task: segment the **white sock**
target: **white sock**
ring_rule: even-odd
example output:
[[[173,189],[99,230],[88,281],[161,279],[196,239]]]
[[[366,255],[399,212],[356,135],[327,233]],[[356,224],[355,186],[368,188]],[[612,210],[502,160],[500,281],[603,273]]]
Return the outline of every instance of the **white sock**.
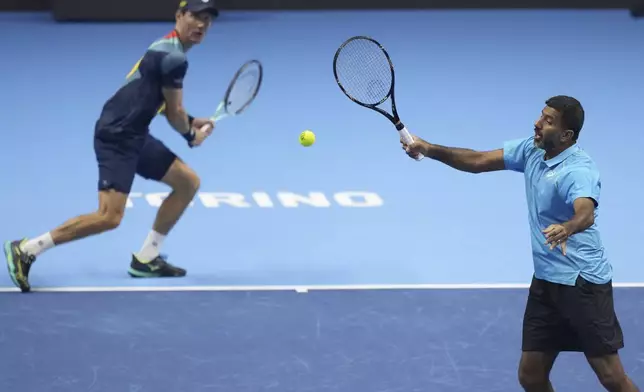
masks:
[[[141,249],[137,255],[137,258],[142,262],[149,262],[159,256],[160,251],[159,251],[166,236],[156,232],[153,229],[148,235]]]
[[[50,232],[48,232],[36,238],[27,240],[24,244],[20,246],[21,250],[26,253],[32,255],[36,257],[38,256],[47,250],[54,247],[55,245],[51,236]]]

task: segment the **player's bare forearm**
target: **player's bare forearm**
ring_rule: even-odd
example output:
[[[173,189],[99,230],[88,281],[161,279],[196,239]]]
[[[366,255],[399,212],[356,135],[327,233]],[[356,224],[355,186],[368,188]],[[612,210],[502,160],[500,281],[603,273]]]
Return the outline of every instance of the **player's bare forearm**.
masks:
[[[505,169],[502,150],[490,151],[476,151],[472,149],[449,147],[433,144],[423,141],[423,147],[422,152],[424,156],[441,162],[457,170],[472,173],[480,173]]]
[[[164,110],[167,119],[171,126],[178,132],[183,135],[189,134],[191,129],[189,118],[183,106],[183,90],[180,88],[164,88],[163,90],[164,100]]]
[[[166,113],[166,117],[171,126],[178,132],[183,135],[190,132],[190,125],[187,113],[183,109],[179,109],[170,113]]]
[[[574,201],[574,215],[570,220],[562,224],[567,230],[569,236],[586,230],[594,224],[594,212],[595,206],[594,201],[590,198],[579,198]]]

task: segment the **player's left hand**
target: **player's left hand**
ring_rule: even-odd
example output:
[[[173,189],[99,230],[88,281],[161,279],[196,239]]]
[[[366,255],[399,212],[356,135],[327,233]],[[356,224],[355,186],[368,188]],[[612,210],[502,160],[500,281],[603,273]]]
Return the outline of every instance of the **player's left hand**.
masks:
[[[550,244],[550,250],[554,249],[556,246],[560,245],[562,250],[562,254],[566,255],[566,242],[569,236],[569,231],[564,225],[560,224],[554,224],[549,226],[545,229],[543,231],[546,237],[546,244]]]

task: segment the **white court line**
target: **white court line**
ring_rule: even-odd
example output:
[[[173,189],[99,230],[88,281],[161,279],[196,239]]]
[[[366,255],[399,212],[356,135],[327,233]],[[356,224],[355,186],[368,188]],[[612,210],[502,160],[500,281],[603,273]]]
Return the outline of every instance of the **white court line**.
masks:
[[[293,291],[301,293],[314,291],[385,290],[479,290],[502,289],[529,289],[529,283],[500,283],[498,284],[424,284],[360,285],[283,285],[227,286],[125,286],[49,287],[33,288],[32,292],[57,292],[61,293],[82,292],[215,292],[224,291],[228,292],[237,291]],[[614,283],[613,286],[617,288],[644,288],[644,282],[634,282],[630,283]],[[18,288],[6,287],[0,287],[0,292],[17,292]]]

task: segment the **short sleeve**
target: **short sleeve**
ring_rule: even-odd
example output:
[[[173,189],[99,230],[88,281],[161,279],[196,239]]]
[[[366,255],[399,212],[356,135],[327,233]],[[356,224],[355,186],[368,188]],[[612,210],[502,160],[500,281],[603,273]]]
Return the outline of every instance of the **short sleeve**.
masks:
[[[528,155],[528,150],[532,145],[532,138],[528,138],[524,139],[518,139],[506,141],[503,146],[503,157],[506,170],[509,170],[523,173],[525,168],[526,159]]]
[[[573,205],[574,201],[579,198],[590,198],[594,200],[596,207],[599,203],[599,201],[601,186],[601,180],[598,172],[587,168],[581,169],[574,169],[562,175],[558,181],[558,191],[561,198],[569,205]]]
[[[171,52],[164,56],[161,62],[161,71],[162,87],[171,88],[176,88],[178,89],[183,87],[183,81],[187,71],[188,65],[185,54],[178,52]]]

